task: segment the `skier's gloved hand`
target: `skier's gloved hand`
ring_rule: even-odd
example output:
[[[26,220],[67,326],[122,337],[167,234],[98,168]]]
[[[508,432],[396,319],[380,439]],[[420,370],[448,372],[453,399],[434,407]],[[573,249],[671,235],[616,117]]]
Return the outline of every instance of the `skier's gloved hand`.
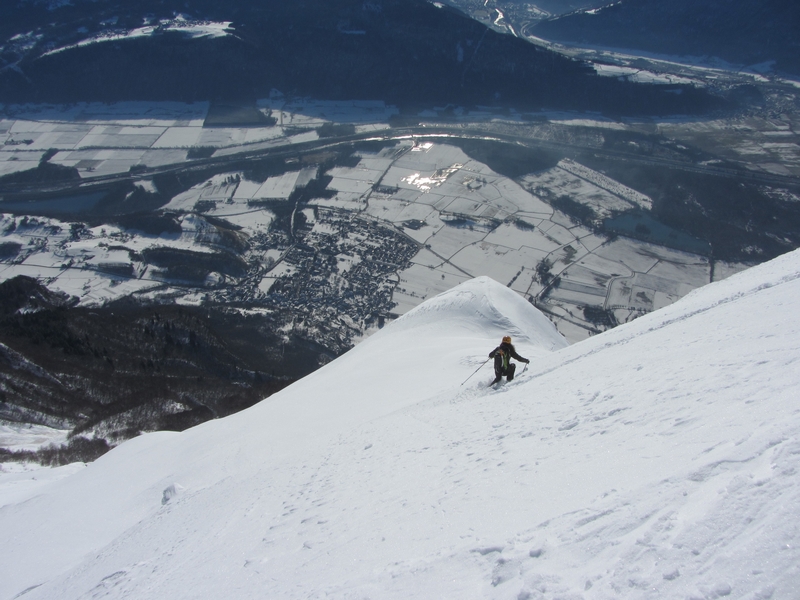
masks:
[[[524,362],[525,364],[529,364],[530,362],[530,360],[529,359],[525,359]]]

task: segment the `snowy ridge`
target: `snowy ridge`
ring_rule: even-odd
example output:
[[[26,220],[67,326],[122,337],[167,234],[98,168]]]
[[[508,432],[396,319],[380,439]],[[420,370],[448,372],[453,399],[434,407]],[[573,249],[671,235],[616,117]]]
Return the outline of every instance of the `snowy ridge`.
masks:
[[[442,316],[445,316],[444,328],[452,328],[456,322],[461,327],[483,335],[495,335],[498,331],[512,336],[515,344],[519,342],[549,351],[566,347],[567,343],[547,318],[538,311],[532,311],[530,304],[518,294],[507,288],[499,285],[489,277],[483,276],[471,280],[439,295],[416,307],[396,321],[391,328],[392,335],[401,329],[442,325]]]
[[[24,493],[1,494],[0,525],[9,543],[0,547],[0,599],[89,598],[511,598],[795,598],[800,587],[800,523],[800,410],[797,406],[800,352],[800,251],[697,291],[669,307],[566,349],[537,310],[500,285],[481,277],[428,301],[319,371],[247,411],[177,434],[149,434],[125,443],[85,469]],[[510,328],[520,353],[533,359],[528,371],[496,390],[489,389],[490,364],[461,386]]]

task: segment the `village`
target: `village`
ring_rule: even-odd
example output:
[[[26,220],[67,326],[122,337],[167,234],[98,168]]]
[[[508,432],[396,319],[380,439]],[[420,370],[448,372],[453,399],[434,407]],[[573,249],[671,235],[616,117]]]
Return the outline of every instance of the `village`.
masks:
[[[211,303],[269,313],[284,330],[302,333],[338,351],[429,298],[471,278],[486,275],[518,292],[550,317],[564,336],[574,342],[671,303],[694,289],[745,268],[747,264],[712,259],[702,242],[659,225],[649,217],[653,199],[570,157],[532,166],[518,177],[503,175],[446,139],[423,135],[392,135],[394,108],[380,103],[292,101],[278,94],[256,105],[262,124],[205,126],[211,112],[208,105],[168,103],[19,108],[1,123],[4,133],[3,173],[14,173],[45,160],[75,170],[86,182],[105,177],[127,177],[144,195],[158,191],[155,177],[147,173],[165,163],[192,165],[197,156],[219,158],[217,173],[171,197],[158,211],[170,231],[146,233],[132,226],[80,224],[80,216],[25,218],[18,207],[3,216],[0,261],[0,279],[21,274],[31,275],[91,306],[129,296],[144,302]],[[225,161],[307,143],[325,146],[328,129],[345,124],[350,132],[377,140],[353,152],[345,163],[321,164],[311,155],[288,159],[282,171],[255,180],[243,170],[225,170]],[[602,131],[614,124],[580,119],[572,129]],[[512,115],[498,124],[504,131],[514,127]],[[301,193],[310,185],[320,193]],[[613,222],[615,233],[602,228]]]

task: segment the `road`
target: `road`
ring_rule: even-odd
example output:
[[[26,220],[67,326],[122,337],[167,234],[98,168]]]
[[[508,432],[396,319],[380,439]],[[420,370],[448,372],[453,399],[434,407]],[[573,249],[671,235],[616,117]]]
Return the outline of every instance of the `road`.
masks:
[[[373,140],[432,139],[440,142],[449,138],[486,140],[515,145],[527,148],[551,150],[579,156],[587,153],[605,158],[624,161],[634,164],[652,166],[719,177],[741,179],[746,182],[780,187],[800,187],[800,177],[753,172],[735,168],[693,163],[658,157],[651,157],[619,151],[541,139],[507,132],[512,123],[483,123],[479,125],[466,123],[443,123],[439,122],[392,128],[381,133],[369,132],[333,138],[326,138],[297,144],[277,146],[273,149],[249,151],[244,144],[240,153],[219,158],[212,157],[128,172],[61,182],[29,184],[0,184],[0,198],[16,202],[67,194],[105,189],[120,182],[149,179],[156,175],[171,174],[200,170],[241,169],[266,157],[289,158],[305,153],[337,148],[361,141]]]

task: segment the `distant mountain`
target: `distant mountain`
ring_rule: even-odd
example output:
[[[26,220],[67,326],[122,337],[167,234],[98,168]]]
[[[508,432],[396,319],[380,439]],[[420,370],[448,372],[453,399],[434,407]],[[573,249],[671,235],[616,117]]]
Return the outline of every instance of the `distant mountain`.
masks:
[[[697,113],[722,106],[722,101],[692,87],[638,85],[598,76],[586,65],[490,29],[452,8],[419,0],[300,0],[293,2],[232,0],[222,3],[210,0],[162,1],[155,0],[90,2],[78,0],[73,4],[53,3],[50,9],[37,2],[22,3],[19,9],[2,8],[0,34],[5,39],[0,55],[0,102],[54,102],[140,100],[224,100],[266,97],[273,88],[286,93],[332,99],[380,99],[400,104],[512,104],[521,108],[553,107],[631,114]]]
[[[773,61],[777,70],[800,74],[800,4],[783,0],[675,0],[668,2],[660,0],[622,0],[598,9],[579,11],[541,22],[531,29],[531,33],[546,39],[640,50],[672,55],[717,57],[736,64],[751,65]]]

